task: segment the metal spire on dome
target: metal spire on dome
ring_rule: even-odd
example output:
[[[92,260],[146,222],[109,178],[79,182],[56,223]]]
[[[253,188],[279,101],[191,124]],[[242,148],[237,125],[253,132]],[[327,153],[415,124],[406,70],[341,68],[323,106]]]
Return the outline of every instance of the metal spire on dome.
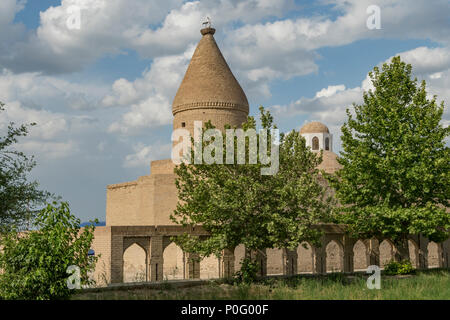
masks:
[[[202,24],[204,28],[200,30],[202,35],[210,34],[214,35],[216,29],[212,28],[212,25],[210,17],[207,17],[205,22],[202,23]]]
[[[206,21],[204,22],[203,23],[204,28],[211,28],[212,24],[211,26],[211,21],[210,17],[206,17]]]

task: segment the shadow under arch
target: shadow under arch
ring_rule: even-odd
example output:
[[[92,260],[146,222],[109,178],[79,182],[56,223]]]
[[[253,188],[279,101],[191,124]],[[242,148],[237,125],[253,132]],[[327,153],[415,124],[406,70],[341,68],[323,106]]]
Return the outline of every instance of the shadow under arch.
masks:
[[[418,269],[420,268],[419,253],[419,247],[417,243],[412,239],[408,239],[409,259],[413,267],[417,268]]]
[[[393,243],[391,240],[387,239],[383,239],[379,244],[380,262],[380,267],[384,267],[385,266],[394,259],[394,252],[395,248]]]
[[[344,249],[343,245],[339,240],[335,239],[331,239],[328,243],[325,244],[326,260],[326,272],[343,272],[344,268]]]
[[[282,275],[283,273],[283,262],[284,256],[283,251],[282,249],[274,248],[268,248],[267,250],[266,248],[267,262],[267,275]]]
[[[241,267],[242,261],[245,257],[245,246],[242,244],[241,244],[237,246],[236,247],[234,250],[234,256],[235,258],[234,263],[235,263],[234,267],[234,271],[236,272],[241,270]]]
[[[353,257],[354,269],[355,271],[362,270],[366,270],[368,266],[369,263],[368,258],[368,250],[367,246],[365,242],[361,240],[357,240],[353,246]]]
[[[299,274],[304,273],[313,273],[313,252],[311,244],[308,242],[302,242],[297,248],[297,271]]]
[[[216,279],[220,278],[220,259],[215,255],[213,254],[209,256],[204,258],[200,261],[200,279]]]
[[[143,282],[148,280],[148,274],[147,251],[140,244],[135,242],[130,244],[124,249],[123,256],[123,282]]]
[[[427,246],[428,256],[427,258],[428,262],[428,268],[436,268],[440,267],[439,258],[440,260],[440,254],[439,246],[436,242],[430,241]]]
[[[169,243],[164,249],[163,254],[163,279],[171,280],[176,279],[185,279],[185,268],[184,255],[183,250],[174,242]]]

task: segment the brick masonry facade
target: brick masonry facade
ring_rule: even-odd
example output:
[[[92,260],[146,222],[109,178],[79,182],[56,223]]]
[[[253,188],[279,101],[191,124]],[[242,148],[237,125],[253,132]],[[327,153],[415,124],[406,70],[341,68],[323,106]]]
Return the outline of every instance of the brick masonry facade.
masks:
[[[92,247],[99,259],[94,277],[98,284],[143,281],[158,281],[166,279],[184,279],[229,277],[240,268],[241,259],[247,255],[261,263],[260,275],[310,273],[321,274],[335,271],[348,272],[364,269],[369,265],[377,264],[382,266],[392,259],[395,248],[387,239],[350,239],[344,233],[343,226],[325,224],[318,227],[325,231],[319,248],[306,243],[294,250],[269,248],[259,252],[247,252],[243,245],[223,251],[220,259],[214,256],[199,260],[195,254],[184,252],[171,241],[171,237],[186,232],[200,236],[208,236],[200,226],[194,229],[183,228],[175,224],[169,219],[178,202],[173,162],[169,159],[151,162],[151,175],[143,176],[134,181],[107,186],[106,215],[106,227],[97,227]],[[201,30],[202,36],[173,103],[174,129],[185,128],[193,134],[194,121],[210,121],[222,131],[226,123],[238,127],[247,119],[249,105],[244,92],[232,73],[221,53],[213,37],[215,30],[211,28]],[[417,268],[440,267],[449,267],[450,240],[440,244],[431,243],[423,237],[410,236],[410,252],[412,260]],[[312,140],[316,136],[322,139],[332,138],[324,124],[314,123],[303,127],[305,138]],[[330,150],[326,151],[320,168],[333,173],[340,168],[330,145]],[[325,141],[319,141],[319,146],[323,146]]]

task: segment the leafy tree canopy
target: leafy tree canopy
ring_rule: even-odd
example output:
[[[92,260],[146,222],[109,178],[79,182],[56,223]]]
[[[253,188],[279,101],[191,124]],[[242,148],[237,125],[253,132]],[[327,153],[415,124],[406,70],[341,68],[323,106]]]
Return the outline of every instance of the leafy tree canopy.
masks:
[[[432,99],[427,97],[425,80],[419,85],[417,79],[411,76],[412,66],[401,61],[400,57],[394,57],[390,63],[385,63],[380,70],[377,66],[369,74],[375,89],[363,93],[364,104],[359,105],[353,104],[354,114],[347,110],[347,121],[342,128],[342,151],[339,161],[344,167],[337,174],[337,178],[330,178],[331,184],[336,190],[337,198],[343,206],[342,210],[344,214],[338,216],[337,221],[347,223],[350,227],[350,231],[357,237],[367,237],[378,236],[391,238],[398,247],[403,258],[407,257],[407,235],[421,233],[435,241],[442,241],[449,237],[450,217],[446,210],[449,206],[450,179],[450,152],[444,141],[449,136],[450,128],[440,125],[444,109],[444,101],[438,106],[435,95]]]
[[[232,164],[226,164],[226,151],[223,152],[222,164],[189,164],[183,163],[175,168],[179,201],[176,210],[171,217],[173,221],[185,226],[202,226],[211,235],[203,240],[187,234],[174,239],[185,251],[198,253],[200,256],[219,255],[223,249],[233,249],[241,243],[250,251],[271,248],[295,248],[303,241],[317,242],[321,234],[314,226],[329,219],[330,205],[317,166],[322,160],[321,154],[311,152],[299,132],[293,131],[287,134],[281,134],[279,141],[279,171],[274,175],[261,175],[261,168],[268,166],[261,164],[259,152],[257,163],[251,163],[249,154],[250,138],[245,138],[245,164],[238,164],[236,156]],[[262,128],[268,130],[276,128],[269,112],[260,107]],[[247,133],[251,129],[256,129],[256,121],[250,116],[242,129]],[[269,134],[267,150],[271,156],[270,142],[275,137]],[[223,138],[219,146],[226,150],[226,139]],[[237,155],[238,138],[234,137],[235,154]],[[211,143],[203,142],[203,150],[214,143],[214,139]],[[202,132],[213,127],[209,122]],[[193,155],[195,147],[191,150]]]
[[[25,223],[31,221],[33,217],[36,213],[52,195],[45,191],[39,190],[39,184],[35,181],[32,182],[28,181],[28,174],[36,164],[33,157],[28,157],[22,152],[16,150],[12,147],[17,143],[19,138],[27,135],[29,126],[35,126],[34,122],[28,125],[21,125],[17,127],[14,123],[10,123],[7,127],[4,137],[1,135],[3,131],[0,126],[0,228],[4,229],[9,227],[13,224],[24,226]],[[0,114],[5,111],[4,104],[0,102]]]
[[[67,271],[69,266],[78,266],[80,271],[80,284],[92,284],[88,274],[93,271],[98,257],[87,256],[94,236],[94,223],[81,229],[80,220],[71,214],[67,202],[59,205],[55,202],[38,213],[35,219],[35,227],[33,231],[20,232],[16,229],[2,235],[0,239],[0,244],[3,248],[0,255],[0,298],[7,299],[43,300],[52,299],[64,299],[69,297],[72,292],[68,285],[67,281],[70,275]]]

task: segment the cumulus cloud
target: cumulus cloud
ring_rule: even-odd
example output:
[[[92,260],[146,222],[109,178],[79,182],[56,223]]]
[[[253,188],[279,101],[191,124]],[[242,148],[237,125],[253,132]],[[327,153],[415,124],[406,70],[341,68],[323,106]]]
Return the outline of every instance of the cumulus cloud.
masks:
[[[345,89],[345,85],[340,85],[338,86],[330,86],[321,90],[316,93],[315,97],[311,98],[303,97],[287,105],[276,105],[270,108],[274,111],[274,114],[280,117],[291,117],[295,115],[307,115],[312,121],[312,119],[323,122],[330,126],[337,126],[342,125],[346,117],[345,110],[353,104],[362,102],[362,87],[358,87]]]
[[[126,168],[149,166],[151,161],[155,160],[169,157],[170,155],[172,144],[161,144],[149,145],[147,146],[141,143],[139,143],[133,146],[135,153],[126,156],[123,165]]]
[[[380,38],[423,39],[432,39],[438,43],[449,44],[450,22],[449,18],[450,8],[447,1],[435,1],[431,7],[428,1],[417,1],[413,4],[409,1],[380,1],[382,28],[373,30],[367,29],[366,22],[369,16],[366,11],[373,1],[367,0],[357,0],[345,1],[324,1],[340,14],[334,20],[325,15],[305,18],[286,19],[246,25],[234,30],[229,31],[225,40],[224,53],[243,79],[247,88],[261,94],[270,95],[267,84],[274,79],[286,79],[315,72],[319,69],[315,62],[319,57],[315,50],[328,46],[343,46],[362,39]],[[442,50],[440,60],[446,60],[448,54]],[[424,54],[419,51],[411,54],[411,58],[415,55],[419,56]]]
[[[128,106],[131,110],[125,113],[120,120],[113,123],[109,128],[109,132],[117,132],[123,134],[132,134],[151,126],[157,126],[170,124],[172,120],[171,106],[173,98],[185,72],[189,61],[193,53],[194,47],[190,47],[187,51],[180,55],[170,56],[160,58],[156,58],[150,68],[143,73],[142,77],[137,79],[133,83],[125,79],[120,79],[115,82],[112,87],[112,93],[104,98],[102,102],[104,106]]]
[[[439,78],[443,75],[439,72],[450,68],[450,47],[444,47],[430,48],[422,46],[408,51],[399,53],[403,61],[412,65],[414,73],[420,75],[429,75],[435,78]]]
[[[40,141],[33,140],[21,142],[17,147],[22,151],[28,154],[38,155],[39,160],[56,160],[66,158],[75,154],[79,151],[79,147],[76,141],[71,140],[64,142],[60,142]]]
[[[15,74],[5,69],[0,74],[0,101],[7,102],[12,102],[19,101],[27,107],[32,108],[40,109],[44,108],[61,112],[66,112],[71,109],[78,110],[91,110],[102,106],[99,102],[108,91],[107,87],[101,83],[96,83],[94,86],[88,83],[78,83],[51,76],[45,76],[39,73],[27,73]]]
[[[36,139],[50,140],[65,132],[67,129],[68,124],[64,116],[65,115],[52,113],[44,110],[36,110],[25,108],[18,102],[8,103],[6,110],[2,112],[2,116],[0,120],[0,124],[5,128],[9,122],[22,123],[38,123],[31,131],[29,137]]]
[[[367,75],[359,87],[345,89],[345,85],[332,85],[317,92],[313,98],[309,98],[303,97],[287,105],[276,105],[271,107],[275,115],[282,117],[291,117],[295,115],[305,115],[311,120],[316,120],[325,123],[335,135],[340,136],[340,128],[346,119],[346,109],[352,106],[353,103],[360,104],[363,102],[363,92],[374,88],[370,78]],[[431,99],[433,95],[437,95],[437,102],[443,101],[447,102],[443,117],[443,124],[447,126],[450,122],[450,114],[448,102],[450,101],[450,59],[449,48],[436,48],[421,47],[396,54],[400,56],[403,61],[412,65],[414,75],[418,76],[419,80],[424,79],[427,83],[427,91]],[[378,64],[379,68],[384,62],[391,62],[392,56],[384,61]]]
[[[254,23],[266,17],[280,17],[289,9],[295,7],[293,0],[278,0],[274,1],[260,0],[212,0],[210,1],[190,1],[185,3],[179,8],[172,9],[162,23],[161,27],[154,29],[147,29],[136,36],[132,41],[133,45],[143,56],[150,57],[158,56],[162,54],[174,54],[182,52],[191,43],[198,41],[200,23],[207,17],[212,17],[214,26],[221,32],[225,31],[232,23],[238,22],[246,24],[249,23]]]
[[[160,23],[170,9],[180,5],[183,0],[171,0],[163,1],[135,0],[131,1],[121,0],[62,0],[59,6],[51,7],[40,14],[40,25],[36,31],[28,33],[22,28],[22,34],[16,36],[14,43],[0,47],[0,63],[12,70],[21,72],[32,71],[41,71],[49,73],[62,73],[80,70],[96,59],[108,53],[116,54],[131,46],[131,41],[151,25]],[[69,28],[67,22],[73,13],[68,9],[74,6],[79,7],[81,14],[80,29]],[[10,18],[9,27],[18,29],[21,25],[15,25]],[[17,7],[17,0],[5,0],[9,3],[15,2]]]
[[[16,14],[22,10],[26,4],[26,0],[2,0],[0,3],[0,49],[4,46],[5,48],[22,36],[25,30],[24,25],[20,24],[14,24],[13,22]]]
[[[345,85],[338,85],[336,86],[329,86],[326,88],[324,88],[318,92],[317,92],[315,96],[316,98],[327,97],[333,96],[335,94],[339,91],[341,91],[345,90]]]
[[[21,25],[13,22],[15,13],[22,9],[24,1],[14,0],[4,0],[5,30],[15,28],[22,35],[16,35],[13,42],[0,47],[0,64],[16,72],[41,71],[47,73],[65,73],[80,70],[106,54],[119,54],[127,50],[136,50],[145,58],[152,59],[182,54],[188,46],[195,44],[199,38],[199,27],[206,16],[212,17],[214,25],[218,30],[216,35],[223,45],[221,49],[249,96],[271,97],[270,82],[276,79],[288,79],[319,71],[315,61],[320,57],[315,50],[323,47],[344,45],[363,39],[377,38],[430,39],[441,44],[449,44],[450,23],[448,18],[450,11],[447,0],[436,0],[431,7],[428,1],[420,0],[413,3],[406,0],[397,1],[383,0],[377,3],[381,10],[382,29],[378,30],[369,30],[366,25],[368,6],[373,4],[371,0],[328,0],[321,3],[337,13],[336,17],[324,13],[307,17],[283,18],[288,9],[297,8],[293,0],[268,1],[264,0],[217,0],[184,2],[180,0],[159,1],[137,0],[130,1],[120,0],[62,0],[59,6],[51,7],[41,13],[40,27],[35,31],[26,33]],[[81,28],[73,31],[66,26],[70,14],[68,10],[72,5],[81,8]],[[124,87],[130,83],[117,81],[114,92],[127,91],[133,96],[140,95]],[[81,98],[73,106],[84,109],[88,103]],[[121,98],[126,101],[127,97],[125,92]]]
[[[444,110],[443,120],[448,125],[450,118],[450,53],[450,47],[438,47],[436,48],[421,47],[411,50],[399,53],[399,54],[403,61],[412,65],[414,75],[418,77],[421,80],[425,80],[427,84],[427,92],[430,98],[435,95],[437,96],[437,104],[444,100],[446,103],[446,107]],[[386,62],[390,60],[391,59],[387,59]]]
[[[36,155],[39,160],[49,160],[65,158],[75,154],[79,151],[77,142],[66,137],[70,129],[70,121],[67,120],[65,115],[53,113],[43,110],[36,110],[23,107],[19,102],[8,103],[5,111],[2,111],[0,121],[0,133],[4,133],[9,123],[12,122],[16,123],[17,125],[24,124],[36,123],[36,125],[29,128],[29,133],[27,137],[20,139],[18,144],[14,147],[28,154]]]
[[[19,149],[34,154],[42,159],[52,159],[68,157],[78,152],[80,135],[91,129],[97,120],[93,116],[81,115],[76,114],[77,112],[95,109],[103,93],[101,85],[95,88],[88,86],[90,85],[73,83],[65,80],[49,76],[44,76],[38,73],[30,73],[14,74],[10,71],[4,70],[0,73],[0,101],[6,104],[6,110],[1,112],[0,123],[0,132],[4,132],[11,121],[18,125],[33,123],[37,124],[30,128],[28,136],[20,140]]]
[[[127,49],[137,50],[143,57],[150,58],[172,54],[180,54],[191,43],[196,41],[202,21],[208,16],[214,17],[215,26],[224,27],[234,22],[254,22],[265,17],[279,16],[289,8],[293,7],[293,0],[268,1],[264,0],[247,0],[243,1],[231,0],[194,1],[172,0],[165,1],[153,0],[62,0],[60,5],[48,8],[40,14],[40,25],[36,31],[27,32],[23,25],[13,23],[15,14],[22,9],[25,1],[17,0],[4,0],[0,8],[5,16],[1,23],[0,40],[10,36],[11,41],[0,46],[0,64],[17,72],[41,71],[48,73],[63,73],[77,71],[106,54],[119,54]],[[80,9],[80,29],[69,28],[67,23],[73,13],[69,9],[74,6]]]

